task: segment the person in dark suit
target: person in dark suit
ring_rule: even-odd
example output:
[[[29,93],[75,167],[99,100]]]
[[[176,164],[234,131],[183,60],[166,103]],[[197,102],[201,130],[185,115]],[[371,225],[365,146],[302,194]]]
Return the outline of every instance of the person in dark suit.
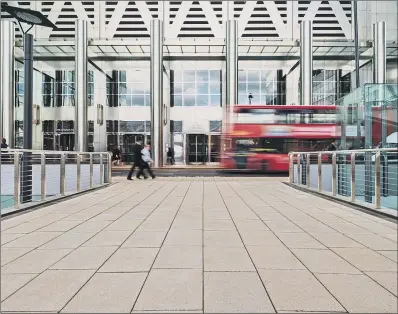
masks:
[[[128,180],[132,180],[133,173],[136,167],[140,167],[141,161],[141,157],[142,143],[138,141],[133,146],[133,164],[131,168],[127,177]],[[138,171],[137,174],[138,176]]]

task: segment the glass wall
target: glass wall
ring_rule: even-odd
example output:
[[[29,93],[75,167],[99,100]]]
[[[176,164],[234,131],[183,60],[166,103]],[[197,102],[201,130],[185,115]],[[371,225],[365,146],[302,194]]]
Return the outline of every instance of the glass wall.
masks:
[[[179,71],[175,70],[171,70],[171,102],[171,107],[176,106],[221,106],[222,97],[221,96],[221,70],[183,70]]]

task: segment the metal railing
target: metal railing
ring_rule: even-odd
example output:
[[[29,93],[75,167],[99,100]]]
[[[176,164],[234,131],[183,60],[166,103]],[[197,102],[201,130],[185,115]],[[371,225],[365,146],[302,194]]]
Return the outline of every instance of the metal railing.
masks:
[[[62,197],[103,185],[111,183],[112,178],[111,173],[111,156],[108,152],[89,153],[54,151],[25,150],[21,149],[1,149],[1,213],[15,209],[19,209],[21,205],[26,206],[32,205],[32,202],[41,202]]]
[[[304,152],[289,152],[289,182],[294,185],[304,188],[327,194],[334,197],[342,197],[351,202],[361,202],[370,203],[375,209],[386,208],[398,210],[398,148],[387,148],[383,149],[342,150],[332,151]]]

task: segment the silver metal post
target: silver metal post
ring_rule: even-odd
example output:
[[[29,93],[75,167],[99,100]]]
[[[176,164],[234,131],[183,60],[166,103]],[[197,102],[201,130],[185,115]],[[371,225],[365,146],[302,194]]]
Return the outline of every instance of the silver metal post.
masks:
[[[381,181],[381,176],[380,157],[380,151],[378,151],[376,152],[375,163],[375,205],[376,209],[380,209],[381,207],[381,187],[380,189]]]
[[[296,158],[297,162],[297,184],[301,184],[301,154],[297,154],[297,160]]]
[[[46,198],[46,160],[45,156],[46,157],[45,153],[42,153],[41,156],[41,199],[43,202]]]
[[[163,21],[157,19],[151,20],[150,27],[150,59],[151,57],[150,66],[150,84],[151,106],[151,152],[155,167],[161,167],[163,164]]]
[[[89,185],[91,189],[93,186],[93,155],[94,154],[90,153],[90,170]]]
[[[289,182],[292,183],[294,182],[294,173],[293,169],[294,169],[293,159],[294,155],[293,153],[289,153]]]
[[[100,154],[100,184],[101,186],[104,182],[104,180],[103,176],[104,178],[103,159],[103,154]]]
[[[15,99],[14,95],[15,93],[14,70],[14,51],[15,29],[15,24],[9,20],[2,20],[1,23],[1,90],[0,95],[1,99],[0,118],[0,133],[1,131],[0,137],[6,139],[10,148],[15,148],[14,112],[15,108]]]
[[[306,154],[306,183],[308,189],[310,186],[310,154]]]
[[[76,156],[77,177],[76,178],[76,190],[78,193],[81,189],[81,156],[82,155],[78,154]]]
[[[322,190],[322,153],[319,153],[318,156],[318,191],[321,192]]]
[[[88,99],[87,89],[88,75],[87,71],[88,65],[87,49],[88,41],[87,21],[83,20],[76,20],[75,25],[76,30],[75,41],[75,98],[76,102],[75,107],[75,151],[86,152],[88,147],[87,142],[88,115],[87,111]]]
[[[60,157],[60,192],[61,196],[64,196],[65,194],[65,157],[66,159],[65,154],[62,154]]]
[[[356,191],[355,174],[355,163],[356,155],[357,154],[353,153],[351,155],[351,201],[354,202],[355,202],[356,196]]]
[[[374,61],[373,69],[373,80],[375,84],[382,84],[386,83],[386,22],[378,22],[373,24],[373,63]]]
[[[313,61],[313,48],[312,21],[303,20],[300,25],[300,70],[301,82],[300,101],[300,105],[312,105],[312,83]]]
[[[107,167],[108,171],[108,183],[112,183],[112,156],[111,154],[108,154],[108,169]]]
[[[332,158],[332,195],[335,196],[336,196],[337,189],[336,188],[336,175],[337,169],[336,164],[337,154],[335,153],[333,153]]]
[[[19,196],[20,184],[20,179],[19,181],[20,176],[20,172],[19,153],[15,152],[17,153],[14,153],[14,208],[18,209],[19,208],[20,200]]]
[[[226,23],[226,96],[225,115],[224,115],[226,127],[232,123],[233,123],[233,111],[234,107],[238,102],[238,36],[238,20],[227,20]],[[223,129],[227,131],[227,128]]]

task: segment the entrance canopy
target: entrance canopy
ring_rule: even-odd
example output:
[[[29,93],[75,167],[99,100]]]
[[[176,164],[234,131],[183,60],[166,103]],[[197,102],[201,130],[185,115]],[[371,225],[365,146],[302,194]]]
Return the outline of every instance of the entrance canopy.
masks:
[[[150,55],[150,39],[131,39],[127,40],[119,39],[112,40],[89,40],[88,53],[90,59],[102,60],[140,58],[147,59]],[[164,40],[164,59],[172,58],[170,59],[203,57],[210,58],[225,58],[225,40],[214,38],[207,39],[178,38]],[[257,40],[239,39],[239,59],[279,59],[283,60],[292,59],[299,59],[299,41],[283,40]],[[74,58],[75,52],[75,44],[74,40],[39,40],[34,41],[35,60],[45,60],[70,58]],[[313,53],[314,59],[350,60],[354,58],[354,43],[351,41],[321,41],[313,40]],[[361,42],[359,48],[361,58],[368,59],[372,57],[372,41]],[[387,58],[398,58],[398,44],[395,42],[387,42]],[[20,40],[16,46],[22,47],[22,43]],[[18,56],[22,51],[17,52]]]

